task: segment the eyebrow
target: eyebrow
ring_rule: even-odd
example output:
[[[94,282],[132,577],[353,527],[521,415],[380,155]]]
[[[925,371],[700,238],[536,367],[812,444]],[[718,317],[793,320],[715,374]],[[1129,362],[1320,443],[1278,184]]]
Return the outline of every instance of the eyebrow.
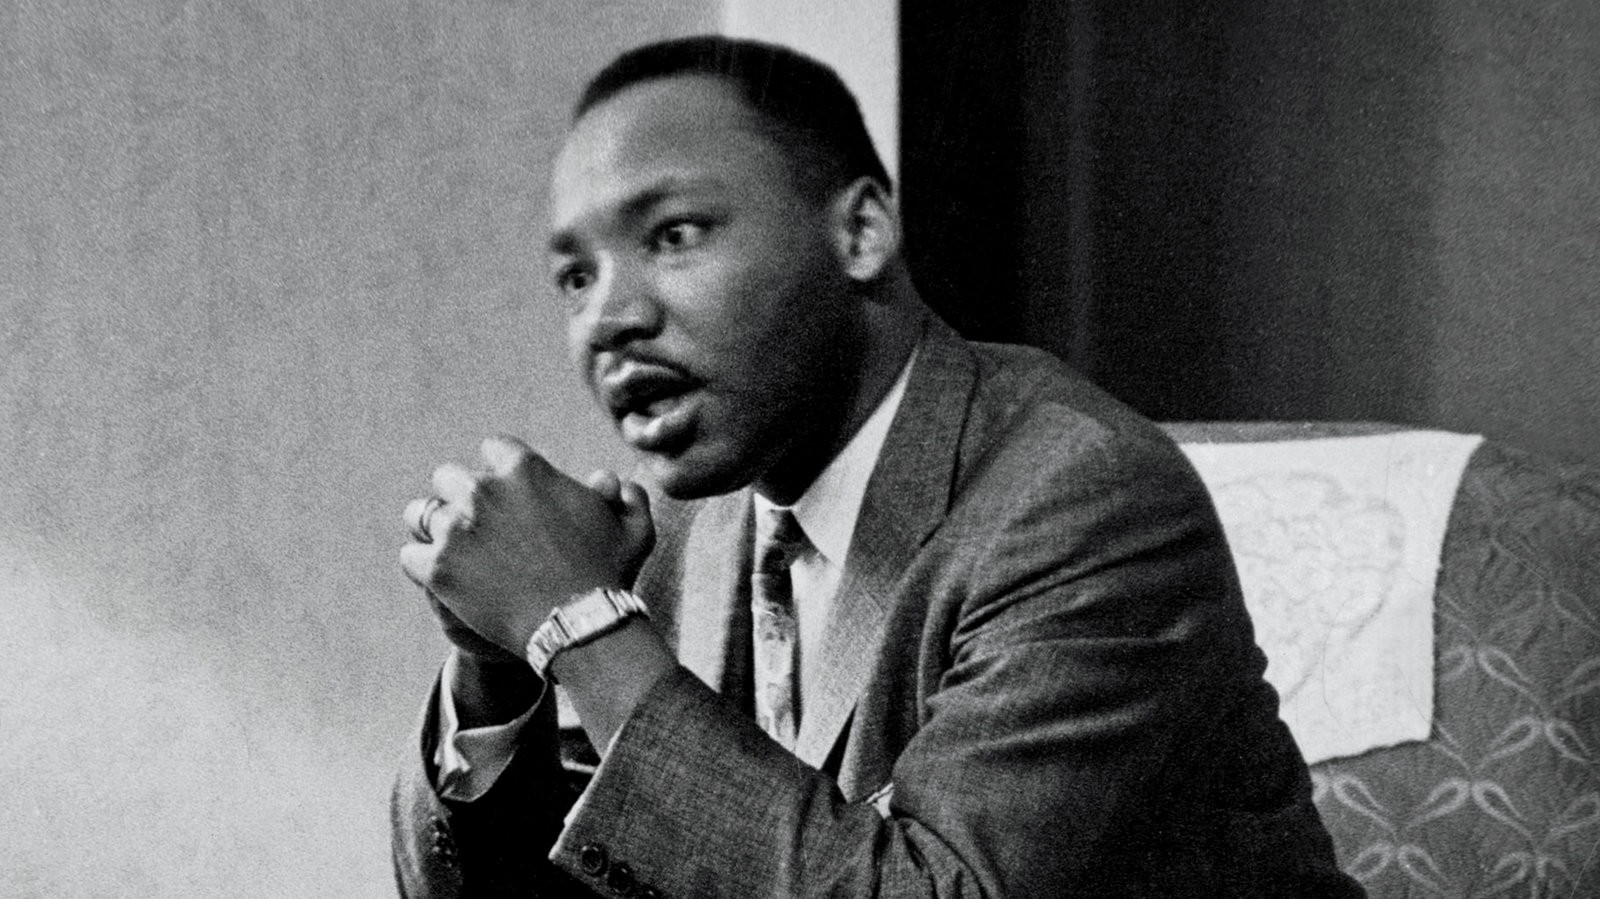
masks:
[[[640,217],[648,210],[674,195],[697,189],[722,186],[723,182],[715,177],[666,175],[628,197],[618,206],[619,218],[634,219]],[[548,248],[551,253],[569,255],[577,253],[581,248],[581,243],[572,229],[563,229],[552,234],[548,241]]]

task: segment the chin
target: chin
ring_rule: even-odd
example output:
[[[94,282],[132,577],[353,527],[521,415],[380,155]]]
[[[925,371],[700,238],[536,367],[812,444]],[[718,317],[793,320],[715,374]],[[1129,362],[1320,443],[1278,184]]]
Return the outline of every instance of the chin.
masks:
[[[755,471],[747,471],[737,465],[723,464],[703,458],[703,454],[692,449],[673,456],[646,454],[643,459],[643,466],[656,486],[669,497],[679,500],[695,500],[735,492],[755,480]]]

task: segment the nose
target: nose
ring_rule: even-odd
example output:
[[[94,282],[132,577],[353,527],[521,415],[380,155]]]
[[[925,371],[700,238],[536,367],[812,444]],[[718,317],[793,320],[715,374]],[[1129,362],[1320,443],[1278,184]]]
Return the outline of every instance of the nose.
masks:
[[[638,267],[617,263],[600,266],[597,282],[588,289],[576,326],[581,340],[593,352],[615,350],[633,341],[654,336],[661,327],[661,307],[653,286]]]

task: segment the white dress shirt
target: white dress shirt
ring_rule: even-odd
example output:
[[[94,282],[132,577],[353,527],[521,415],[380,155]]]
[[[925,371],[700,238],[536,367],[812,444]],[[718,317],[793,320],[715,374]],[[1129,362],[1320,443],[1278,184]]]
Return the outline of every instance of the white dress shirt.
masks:
[[[801,684],[816,676],[810,665],[821,644],[828,612],[838,588],[867,487],[908,384],[910,371],[918,353],[914,351],[899,373],[895,382],[854,436],[790,508],[811,546],[792,566],[791,575],[799,628]],[[458,659],[454,651],[445,662],[439,703],[439,737],[434,759],[439,771],[440,792],[445,798],[470,801],[486,793],[510,761],[520,731],[535,709],[504,725],[461,729],[449,688]],[[758,511],[775,506],[759,494],[754,494]]]
[[[868,484],[905,391],[914,353],[889,391],[850,441],[789,509],[809,541],[811,547],[797,558],[790,571],[799,630],[800,677],[803,685],[815,675],[809,664],[817,656],[831,604],[838,589]],[[778,507],[757,492],[754,498],[758,513]]]

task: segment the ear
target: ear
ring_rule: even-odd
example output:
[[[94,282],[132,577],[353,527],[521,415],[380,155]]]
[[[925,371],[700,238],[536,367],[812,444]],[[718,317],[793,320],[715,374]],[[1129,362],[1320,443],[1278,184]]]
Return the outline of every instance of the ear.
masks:
[[[832,211],[837,254],[844,272],[853,280],[863,283],[877,278],[901,249],[901,233],[897,209],[885,186],[875,179],[863,175],[835,195]]]

